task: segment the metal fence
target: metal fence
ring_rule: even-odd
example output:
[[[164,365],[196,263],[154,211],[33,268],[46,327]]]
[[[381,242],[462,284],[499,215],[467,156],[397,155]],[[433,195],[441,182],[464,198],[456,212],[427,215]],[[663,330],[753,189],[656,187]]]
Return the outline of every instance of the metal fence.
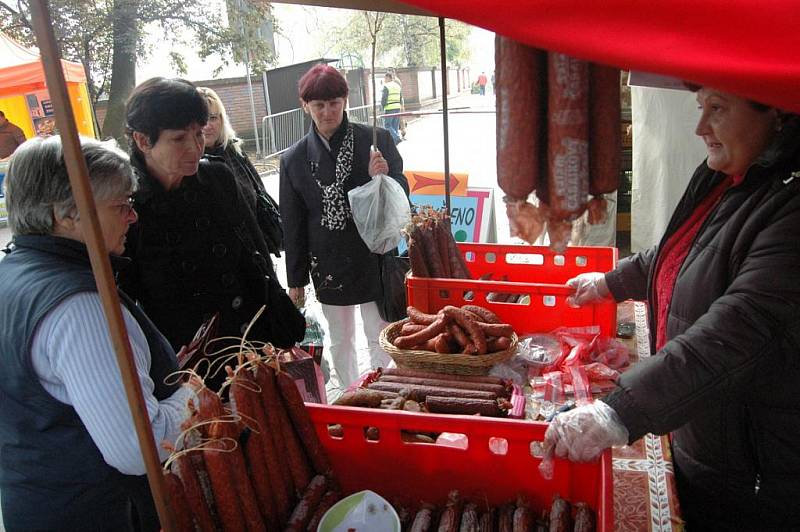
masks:
[[[291,110],[266,116],[262,118],[262,131],[263,145],[262,154],[266,157],[279,154],[286,150],[303,137],[305,133],[304,128],[304,112],[301,108]]]
[[[306,132],[304,124],[304,112],[301,108],[291,110],[262,117],[262,136],[263,142],[262,153],[264,157],[276,156],[285,151],[302,138]],[[368,124],[372,122],[372,104],[348,109],[348,119],[353,122]],[[379,125],[383,128],[383,120],[379,116]]]

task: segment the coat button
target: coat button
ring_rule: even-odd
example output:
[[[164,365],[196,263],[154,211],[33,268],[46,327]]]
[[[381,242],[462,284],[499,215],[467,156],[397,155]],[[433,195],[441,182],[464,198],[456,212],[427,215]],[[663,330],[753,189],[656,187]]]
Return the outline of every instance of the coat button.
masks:
[[[232,286],[233,285],[235,281],[235,277],[233,273],[227,272],[221,276],[221,281],[223,286],[228,287]]]
[[[235,297],[234,297],[231,303],[231,307],[235,310],[237,310],[242,306],[243,300],[242,296],[237,296]]]
[[[212,248],[212,252],[215,257],[220,258],[225,256],[227,252],[227,249],[225,245],[221,243],[215,243]]]
[[[263,270],[267,265],[266,260],[263,255],[258,252],[259,251],[254,251],[252,255],[252,260],[254,264]]]
[[[196,264],[194,262],[186,260],[181,263],[182,268],[184,272],[190,274],[195,272],[197,268]]]
[[[243,323],[240,328],[240,333],[243,334],[247,331],[249,324],[250,323]]]
[[[205,231],[209,229],[210,225],[210,220],[206,217],[200,217],[195,221],[195,225],[198,231]]]

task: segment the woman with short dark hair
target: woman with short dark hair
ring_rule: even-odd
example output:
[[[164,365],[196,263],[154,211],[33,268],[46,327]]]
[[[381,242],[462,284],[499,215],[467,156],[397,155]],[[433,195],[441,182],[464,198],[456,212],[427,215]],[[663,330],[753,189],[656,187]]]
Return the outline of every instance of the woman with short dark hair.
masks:
[[[147,482],[144,463],[85,244],[88,228],[77,210],[64,161],[60,136],[45,138],[37,137],[22,144],[12,157],[7,178],[7,209],[14,238],[10,252],[0,263],[0,364],[3,376],[0,380],[0,487],[4,525],[9,530],[129,530],[133,511],[142,530],[160,529]],[[185,406],[193,391],[164,380],[178,368],[172,347],[129,297],[120,292],[122,311],[155,440],[175,440],[188,413]],[[137,185],[126,154],[117,148],[115,141],[80,140],[104,241],[115,272],[128,262],[120,257],[126,246],[126,231],[138,217],[129,200]],[[159,448],[163,460],[169,453]]]
[[[359,305],[370,352],[371,367],[385,366],[390,358],[380,347],[378,339],[381,329],[387,325],[380,317],[376,303],[382,296],[379,266],[380,255],[371,253],[357,232],[348,201],[348,191],[366,183],[376,174],[383,173],[393,178],[408,192],[408,184],[402,170],[402,160],[388,131],[377,129],[378,151],[370,152],[373,134],[372,127],[348,121],[345,110],[349,91],[345,78],[333,67],[318,63],[299,80],[299,94],[302,106],[313,122],[308,134],[282,156],[280,175],[280,206],[285,234],[287,274],[290,297],[300,303],[310,276],[328,324],[331,338],[331,358],[341,387],[345,388],[359,377],[355,341],[355,308]]]
[[[268,295],[271,287],[274,298],[288,298],[275,277],[266,246],[252,211],[246,203],[231,171],[222,161],[201,160],[205,143],[203,129],[209,116],[206,99],[191,82],[179,79],[152,78],[135,88],[126,105],[127,132],[131,148],[133,166],[140,180],[140,188],[134,196],[140,220],[131,227],[127,254],[133,259],[133,267],[122,279],[123,285],[139,302],[176,349],[189,344],[199,327],[218,312],[219,336],[241,337],[262,305],[267,309],[250,329],[248,339],[272,343],[279,347],[289,347],[304,337],[304,319],[292,305],[282,305]],[[218,388],[225,376],[220,370],[211,384]]]

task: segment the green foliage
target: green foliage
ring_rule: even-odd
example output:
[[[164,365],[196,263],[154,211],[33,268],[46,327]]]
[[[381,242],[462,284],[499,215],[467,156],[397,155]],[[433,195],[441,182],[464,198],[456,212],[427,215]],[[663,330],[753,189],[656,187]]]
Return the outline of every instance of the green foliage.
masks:
[[[49,0],[57,40],[64,58],[82,62],[86,69],[93,101],[108,93],[112,76],[112,56],[115,44],[135,44],[136,60],[141,63],[154,53],[167,53],[174,68],[178,73],[186,73],[185,58],[175,51],[164,51],[165,45],[188,44],[200,58],[204,59],[216,53],[223,59],[219,69],[233,61],[240,62],[245,59],[241,52],[247,48],[252,69],[258,73],[276,62],[271,43],[261,37],[260,33],[265,24],[272,22],[271,4],[264,0],[229,0],[232,24],[227,24],[226,3],[219,1],[216,6],[211,2],[192,0],[115,0],[135,8],[136,31],[127,33],[138,37],[137,43],[121,43],[120,37],[113,34],[113,18],[114,0]],[[30,12],[27,0],[0,0],[0,28],[26,45],[36,44],[30,23]],[[159,43],[152,47],[145,44],[146,30],[159,38]]]
[[[424,66],[438,66],[440,62],[439,35],[439,24],[437,18],[402,14],[387,13],[382,20],[381,28],[377,36],[377,63],[386,66],[401,67]],[[357,12],[340,24],[331,26],[322,32],[327,55],[333,53],[339,56],[355,56],[365,65],[370,64],[371,38],[368,25],[363,13]],[[445,24],[447,64],[454,66],[462,66],[469,61],[468,39],[471,27],[464,23],[448,19]]]

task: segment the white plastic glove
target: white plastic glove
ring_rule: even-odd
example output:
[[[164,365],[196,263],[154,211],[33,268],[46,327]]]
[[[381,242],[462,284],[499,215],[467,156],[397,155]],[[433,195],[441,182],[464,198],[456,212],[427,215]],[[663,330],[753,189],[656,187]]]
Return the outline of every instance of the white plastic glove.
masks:
[[[578,462],[584,462],[594,460],[607,448],[617,445],[623,445],[627,443],[629,434],[627,429],[622,423],[614,409],[602,401],[597,401],[557,415],[548,428],[545,435],[544,446],[545,457],[554,453],[556,456]]]
[[[591,272],[581,274],[567,281],[566,284],[575,290],[575,293],[567,298],[568,304],[575,306],[580,306],[612,297],[605,281],[605,274],[600,272]]]

